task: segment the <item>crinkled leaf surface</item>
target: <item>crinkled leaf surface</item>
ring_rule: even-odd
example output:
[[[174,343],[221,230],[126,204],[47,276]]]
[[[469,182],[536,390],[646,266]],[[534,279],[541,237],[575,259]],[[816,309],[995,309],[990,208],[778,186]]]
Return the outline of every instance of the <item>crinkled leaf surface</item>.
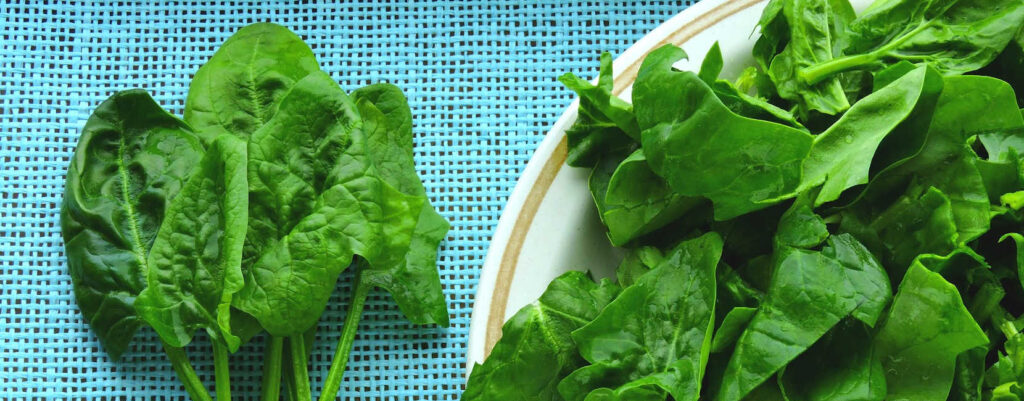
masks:
[[[137,311],[157,332],[166,343],[176,347],[183,347],[189,343],[196,328],[206,328],[212,338],[225,342],[233,353],[239,347],[241,339],[233,334],[231,327],[231,301],[233,294],[242,288],[241,256],[247,228],[248,188],[246,177],[246,142],[229,135],[222,135],[215,140],[185,185],[166,210],[164,222],[160,228],[148,257],[147,288],[142,291],[136,302]]]
[[[406,98],[398,87],[388,84],[376,84],[357,90],[352,94],[362,117],[367,146],[367,153],[383,183],[386,199],[402,199],[405,203],[385,202],[384,245],[380,258],[361,272],[367,283],[384,288],[391,294],[410,321],[418,324],[437,323],[446,327],[449,322],[447,306],[442,292],[436,260],[438,246],[448,232],[449,224],[431,205],[422,183],[415,170],[412,145],[412,116]],[[409,223],[415,224],[410,230]]]
[[[649,233],[670,223],[702,202],[701,198],[687,197],[674,193],[665,181],[651,170],[642,149],[638,149],[619,164],[609,180],[607,191],[604,197],[606,210],[602,214],[603,219],[609,230],[608,236],[614,246],[622,246],[639,236]]]
[[[350,264],[354,253],[375,261],[382,249],[381,223],[386,219],[383,211],[404,208],[405,197],[382,198],[382,185],[367,154],[367,145],[356,106],[328,75],[318,72],[299,81],[281,101],[277,114],[250,137],[248,173],[250,195],[249,225],[243,259],[244,286],[232,302],[236,307],[254,316],[272,335],[285,336],[304,332],[316,322],[336,284],[338,274]]]
[[[136,296],[146,287],[147,257],[168,206],[183,186],[204,152],[199,140],[185,123],[163,110],[144,90],[130,90],[116,93],[98,106],[86,124],[68,169],[65,195],[61,211],[61,228],[76,300],[86,321],[90,324],[106,351],[116,359],[126,350],[135,332],[143,324],[135,309]]]
[[[572,337],[578,345],[581,355],[592,364],[576,370],[558,385],[559,393],[567,400],[658,399],[658,394],[669,393],[675,400],[697,400],[704,370],[710,350],[711,334],[714,327],[714,309],[716,293],[715,272],[722,250],[722,240],[716,233],[710,233],[695,239],[682,242],[658,266],[638,279],[612,302],[591,322],[573,332]]]
[[[272,23],[255,23],[240,29],[221,45],[215,54],[196,73],[191,83],[185,106],[185,120],[210,141],[219,134],[229,133],[245,139],[272,119],[281,101],[298,81],[319,69],[316,59],[309,47],[296,35],[286,28]]]
[[[634,115],[632,106],[612,93],[614,88],[612,58],[609,53],[602,53],[598,85],[595,86],[571,73],[564,74],[559,79],[565,86],[576,92],[580,100],[577,119],[566,133],[568,145],[568,164],[577,167],[591,167],[604,155],[610,153],[627,152],[636,145],[640,138],[640,131]]]

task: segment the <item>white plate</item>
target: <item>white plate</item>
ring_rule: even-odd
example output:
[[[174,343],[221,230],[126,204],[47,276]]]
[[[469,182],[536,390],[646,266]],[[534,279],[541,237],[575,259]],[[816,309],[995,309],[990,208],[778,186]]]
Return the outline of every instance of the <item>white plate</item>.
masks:
[[[482,362],[500,337],[502,324],[522,307],[536,300],[551,280],[569,270],[591,270],[596,277],[612,276],[621,256],[620,251],[609,244],[600,222],[587,185],[588,169],[565,167],[567,145],[564,133],[576,119],[578,101],[574,101],[550,130],[532,157],[509,199],[492,240],[479,283],[472,316],[468,349],[467,374],[474,364]],[[625,100],[630,101],[631,87],[644,56],[665,44],[674,44],[683,48],[691,57],[676,64],[676,68],[697,71],[708,49],[718,40],[726,62],[722,76],[733,77],[752,63],[751,50],[758,36],[755,28],[767,0],[703,0],[670,19],[641,39],[614,61],[615,78],[614,93]],[[852,0],[854,7],[859,10],[870,4],[870,0]]]

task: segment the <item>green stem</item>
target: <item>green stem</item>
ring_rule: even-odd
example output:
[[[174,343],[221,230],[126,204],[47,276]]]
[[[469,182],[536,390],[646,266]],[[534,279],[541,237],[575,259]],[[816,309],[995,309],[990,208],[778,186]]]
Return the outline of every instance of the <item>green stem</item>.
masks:
[[[308,372],[308,366],[305,347],[304,334],[291,335],[288,342],[290,350],[291,360],[291,369],[294,380],[295,394],[298,401],[311,401],[312,397],[310,388]]]
[[[228,365],[229,359],[228,351],[225,344],[215,340],[212,342],[214,355],[215,377],[215,388],[216,398],[218,401],[231,399],[230,378],[230,370]]]
[[[373,286],[365,285],[357,272],[355,290],[348,314],[344,323],[343,331],[333,358],[324,387],[319,397],[319,401],[327,401],[336,399],[354,341],[355,337],[369,291]]]
[[[163,342],[162,342],[164,350],[170,361],[175,372],[193,401],[213,401],[204,385],[197,375],[192,367],[188,357],[183,348],[175,347]]]
[[[798,70],[798,77],[805,83],[811,85],[817,84],[830,76],[834,74],[864,66],[872,63],[878,60],[879,56],[879,52],[874,52],[863,54],[857,54],[836,58],[829,61]]]
[[[266,346],[263,363],[263,374],[261,388],[261,399],[264,401],[279,401],[281,378],[282,358],[283,342],[284,338],[277,336],[269,336],[269,342]]]

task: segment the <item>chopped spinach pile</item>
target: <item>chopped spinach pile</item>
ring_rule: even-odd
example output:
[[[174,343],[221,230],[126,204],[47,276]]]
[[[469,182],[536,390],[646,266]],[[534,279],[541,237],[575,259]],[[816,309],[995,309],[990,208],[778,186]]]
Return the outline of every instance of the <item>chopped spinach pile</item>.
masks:
[[[182,350],[200,328],[209,334],[215,365],[216,399],[230,400],[230,354],[262,331],[268,333],[263,370],[262,399],[279,400],[282,380],[289,400],[311,400],[308,360],[316,325],[342,272],[351,265],[357,270],[350,309],[320,399],[335,400],[369,290],[378,287],[388,291],[411,322],[448,326],[448,313],[435,263],[438,245],[445,237],[450,225],[431,205],[413,165],[412,115],[402,91],[390,84],[375,84],[347,93],[320,68],[311,50],[298,36],[281,26],[260,22],[237,31],[196,73],[186,101],[184,120],[169,114],[143,90],[120,91],[99,105],[85,126],[69,168],[60,221],[75,295],[83,315],[114,360],[129,349],[134,333],[144,325],[156,330],[176,373],[194,401],[212,399]]]
[[[720,78],[724,60],[716,43],[696,73],[671,67],[687,54],[671,44],[651,52],[641,64],[629,103],[612,94],[611,56],[603,54],[597,86],[568,73],[561,81],[580,96],[579,118],[567,133],[569,165],[590,170],[590,190],[611,244],[625,250],[614,280],[593,281],[587,273],[571,272],[555,279],[537,302],[519,311],[503,326],[503,336],[484,363],[473,368],[462,400],[679,400],[858,400],[1024,400],[1024,66],[1024,0],[879,0],[857,16],[847,0],[771,0],[765,9],[753,53],[755,63],[734,82]]]

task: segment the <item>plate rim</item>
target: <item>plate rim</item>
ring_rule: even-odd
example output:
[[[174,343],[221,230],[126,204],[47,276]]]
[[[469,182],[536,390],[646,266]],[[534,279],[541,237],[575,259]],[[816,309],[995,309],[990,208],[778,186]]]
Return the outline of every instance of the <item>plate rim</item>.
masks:
[[[552,183],[565,164],[567,156],[567,143],[565,132],[576,119],[579,100],[575,99],[555,122],[531,157],[508,199],[491,240],[481,273],[474,299],[467,350],[466,376],[468,377],[475,363],[483,361],[500,338],[511,285],[524,241],[534,218]],[[635,80],[643,58],[653,50],[666,44],[680,45],[726,18],[766,0],[703,0],[689,7],[667,20],[635,43],[615,59],[613,66],[615,72],[613,93],[619,95],[631,86]]]

